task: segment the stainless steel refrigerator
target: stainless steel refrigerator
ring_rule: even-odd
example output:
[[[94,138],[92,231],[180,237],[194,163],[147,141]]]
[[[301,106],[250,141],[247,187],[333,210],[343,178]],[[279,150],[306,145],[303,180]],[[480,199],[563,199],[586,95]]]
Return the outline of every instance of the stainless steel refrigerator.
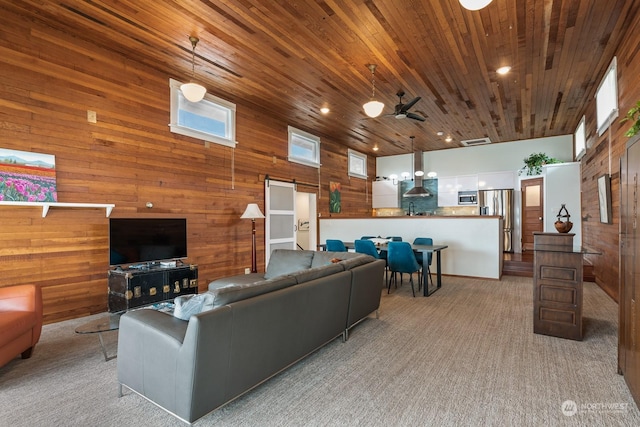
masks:
[[[478,193],[478,204],[481,215],[499,215],[503,217],[504,235],[504,252],[513,252],[513,245],[512,238],[513,232],[514,190],[510,189],[504,189],[502,190],[480,190]]]

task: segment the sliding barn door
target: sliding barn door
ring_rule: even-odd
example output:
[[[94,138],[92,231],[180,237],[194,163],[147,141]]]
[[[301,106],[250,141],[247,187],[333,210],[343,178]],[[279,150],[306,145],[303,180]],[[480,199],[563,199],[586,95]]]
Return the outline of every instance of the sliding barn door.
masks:
[[[296,190],[294,183],[283,182],[265,179],[265,266],[268,265],[271,252],[275,249],[296,249],[296,217],[295,212]]]

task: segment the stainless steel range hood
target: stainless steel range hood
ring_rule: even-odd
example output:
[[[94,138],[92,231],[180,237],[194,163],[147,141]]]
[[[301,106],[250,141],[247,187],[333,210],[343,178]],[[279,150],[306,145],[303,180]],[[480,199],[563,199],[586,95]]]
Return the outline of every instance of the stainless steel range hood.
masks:
[[[430,197],[434,195],[427,190],[428,189],[423,188],[423,180],[422,176],[414,176],[414,180],[415,186],[402,195],[405,197]],[[423,155],[422,151],[415,151],[413,155],[414,165],[414,175],[416,171],[423,171]]]

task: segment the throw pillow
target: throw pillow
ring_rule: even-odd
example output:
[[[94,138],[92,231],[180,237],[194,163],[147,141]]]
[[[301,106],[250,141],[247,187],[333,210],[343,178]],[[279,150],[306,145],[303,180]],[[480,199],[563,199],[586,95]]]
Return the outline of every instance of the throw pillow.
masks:
[[[173,316],[183,320],[189,320],[190,317],[204,311],[213,309],[214,295],[208,292],[201,293],[203,294],[177,296],[174,301],[175,305]]]

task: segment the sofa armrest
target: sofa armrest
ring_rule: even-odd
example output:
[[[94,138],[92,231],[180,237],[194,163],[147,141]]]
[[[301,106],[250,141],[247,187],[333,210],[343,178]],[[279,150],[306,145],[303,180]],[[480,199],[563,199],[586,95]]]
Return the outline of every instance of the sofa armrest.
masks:
[[[209,405],[215,401],[215,408],[227,400],[229,352],[228,348],[232,327],[232,318],[231,309],[226,306],[191,316],[190,321],[183,321],[165,313],[149,309],[142,309],[130,311],[121,316],[118,338],[118,358],[117,369],[119,382],[154,402],[168,411],[189,422],[194,421],[212,410]]]
[[[40,338],[43,320],[43,309],[41,288],[35,285],[17,285],[0,288],[0,311],[22,311],[35,312],[36,316],[36,322],[33,329],[32,340],[32,345],[36,344]]]

